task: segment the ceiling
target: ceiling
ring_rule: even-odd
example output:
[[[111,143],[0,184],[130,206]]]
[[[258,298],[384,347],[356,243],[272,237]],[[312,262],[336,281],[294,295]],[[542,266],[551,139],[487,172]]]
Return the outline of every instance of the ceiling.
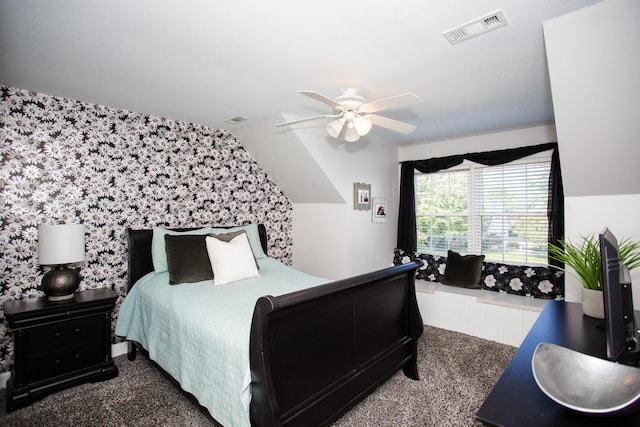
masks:
[[[345,88],[355,88],[369,101],[411,91],[421,98],[421,104],[383,114],[418,126],[415,132],[407,136],[378,128],[364,138],[377,138],[397,144],[410,144],[553,123],[553,110],[543,42],[542,22],[597,2],[593,0],[484,0],[375,2],[360,0],[295,1],[133,0],[88,1],[84,0],[0,0],[0,83],[34,91],[227,129],[236,128],[283,113],[290,119],[329,113],[329,107],[296,92],[300,90],[314,90],[333,98]],[[501,9],[509,25],[452,46],[441,33]],[[250,120],[233,125],[224,121],[235,116],[246,116]],[[303,124],[323,128],[328,119]]]

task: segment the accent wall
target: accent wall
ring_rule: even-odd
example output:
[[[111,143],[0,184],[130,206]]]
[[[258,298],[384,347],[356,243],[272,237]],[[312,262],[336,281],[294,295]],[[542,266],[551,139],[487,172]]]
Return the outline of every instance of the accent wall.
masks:
[[[292,262],[292,203],[230,132],[200,125],[51,96],[0,85],[0,302],[42,296],[39,286],[43,272],[37,260],[37,228],[39,224],[85,223],[86,261],[80,265],[81,289],[110,288],[121,294],[113,316],[115,323],[120,302],[126,291],[127,261],[126,228],[148,228],[159,225],[178,227],[264,223],[269,237],[269,255],[288,264]],[[12,363],[13,342],[0,308],[0,371],[7,371]]]

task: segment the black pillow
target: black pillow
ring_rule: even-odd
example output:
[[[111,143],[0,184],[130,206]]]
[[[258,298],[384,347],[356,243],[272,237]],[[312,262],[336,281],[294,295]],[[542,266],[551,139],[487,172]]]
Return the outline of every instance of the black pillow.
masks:
[[[461,255],[449,249],[443,280],[442,278],[442,283],[453,286],[475,289],[481,289],[480,282],[482,270],[482,265],[485,255]]]
[[[165,246],[167,258],[168,269],[170,276],[169,283],[173,285],[183,283],[190,283],[213,279],[213,273],[207,250],[205,241],[206,235],[173,235],[165,234]]]

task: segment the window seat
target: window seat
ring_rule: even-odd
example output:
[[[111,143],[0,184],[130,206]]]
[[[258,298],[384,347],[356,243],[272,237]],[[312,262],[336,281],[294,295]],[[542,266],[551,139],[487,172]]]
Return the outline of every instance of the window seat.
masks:
[[[464,295],[476,298],[478,303],[492,304],[537,312],[541,312],[548,300],[532,298],[522,296],[479,289],[473,289],[461,288],[445,285],[441,283],[416,279],[416,291],[428,293],[443,292]]]
[[[546,304],[547,300],[491,291],[482,289],[469,289],[450,286],[437,282],[416,279],[416,292],[418,303],[424,324],[464,333],[486,339],[518,347],[521,343]]]

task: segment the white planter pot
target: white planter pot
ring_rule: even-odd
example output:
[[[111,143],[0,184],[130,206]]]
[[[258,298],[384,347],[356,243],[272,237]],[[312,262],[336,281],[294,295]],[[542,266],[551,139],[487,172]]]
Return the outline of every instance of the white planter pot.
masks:
[[[590,289],[582,288],[582,303],[583,313],[588,316],[600,319],[605,319],[604,311],[603,292],[599,290],[594,290]]]

